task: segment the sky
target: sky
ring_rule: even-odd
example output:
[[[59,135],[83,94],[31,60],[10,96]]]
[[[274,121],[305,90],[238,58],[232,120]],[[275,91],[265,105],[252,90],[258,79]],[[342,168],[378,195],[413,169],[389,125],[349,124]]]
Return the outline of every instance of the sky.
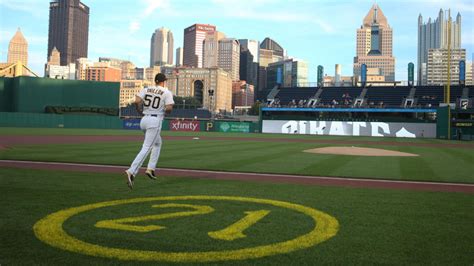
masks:
[[[217,30],[225,33],[230,38],[263,40],[268,36],[285,48],[289,56],[304,60],[309,63],[308,81],[316,81],[317,65],[323,65],[327,75],[334,75],[335,64],[341,64],[343,76],[351,76],[353,60],[356,49],[356,31],[361,25],[364,18],[375,1],[363,0],[348,1],[328,0],[133,0],[82,0],[90,9],[89,48],[89,58],[95,61],[100,57],[109,57],[130,60],[138,67],[145,67],[149,66],[150,48],[150,38],[155,29],[162,27],[168,28],[174,33],[175,49],[183,46],[183,33],[185,28],[196,23],[211,24],[217,26]],[[407,81],[407,66],[409,62],[417,63],[417,23],[420,12],[426,22],[429,17],[436,18],[440,9],[451,9],[453,20],[458,12],[462,15],[462,48],[466,49],[467,61],[471,61],[474,50],[474,0],[378,0],[377,3],[384,13],[393,31],[393,53],[396,58],[396,80]],[[9,42],[19,26],[29,44],[29,67],[42,77],[47,59],[49,0],[0,0],[0,62],[6,62]]]

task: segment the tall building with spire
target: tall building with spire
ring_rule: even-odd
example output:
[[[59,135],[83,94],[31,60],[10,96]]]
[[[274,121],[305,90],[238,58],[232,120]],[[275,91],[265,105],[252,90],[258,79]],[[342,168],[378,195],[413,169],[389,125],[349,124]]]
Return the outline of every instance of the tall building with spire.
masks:
[[[374,4],[364,19],[363,24],[357,31],[356,57],[354,59],[353,73],[355,78],[361,77],[361,67],[364,63],[372,73],[377,73],[382,77],[384,82],[390,82],[395,81],[395,58],[392,53],[392,38],[393,32],[384,14],[377,4]]]
[[[173,65],[174,43],[173,33],[168,29],[162,27],[156,30],[153,34],[151,38],[150,67],[156,66],[169,65]]]
[[[52,51],[47,64],[52,65],[60,65],[60,52],[54,47]]]
[[[48,50],[47,59],[51,56],[52,51],[55,46],[61,55],[61,65],[65,66],[71,63],[75,63],[78,58],[87,58],[88,54],[89,19],[89,7],[84,4],[79,0],[54,0],[50,2],[49,23]]]
[[[19,27],[17,31],[11,40],[9,44],[8,51],[8,55],[7,62],[10,63],[18,63],[20,60],[22,64],[26,66],[28,65],[28,43],[21,32],[20,28]]]
[[[441,8],[438,14],[438,17],[432,22],[431,18],[428,19],[427,23],[424,23],[421,13],[418,18],[418,40],[417,73],[418,85],[428,85],[428,56],[430,49],[448,49],[448,40],[451,39],[450,49],[461,49],[461,15],[458,13],[455,21],[452,22],[451,29],[451,36],[448,36],[448,27],[449,19],[451,16],[449,9],[446,14]]]

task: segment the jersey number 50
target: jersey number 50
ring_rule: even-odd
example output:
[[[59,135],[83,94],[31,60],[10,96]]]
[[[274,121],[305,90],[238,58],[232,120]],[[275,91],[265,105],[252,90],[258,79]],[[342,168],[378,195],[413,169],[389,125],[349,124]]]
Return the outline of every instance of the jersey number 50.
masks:
[[[144,99],[144,106],[146,107],[150,107],[150,104],[153,109],[158,109],[160,104],[161,98],[158,96],[154,96],[147,94]]]

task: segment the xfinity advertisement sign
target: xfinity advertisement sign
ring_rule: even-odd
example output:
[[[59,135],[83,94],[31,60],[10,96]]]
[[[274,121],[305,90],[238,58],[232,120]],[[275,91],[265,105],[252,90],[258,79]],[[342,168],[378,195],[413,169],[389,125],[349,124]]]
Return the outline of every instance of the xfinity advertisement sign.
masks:
[[[355,136],[389,137],[420,138],[436,138],[436,123],[397,123],[375,122],[349,122],[327,121],[294,121],[272,120],[264,120],[262,126],[262,133],[298,134],[319,135]]]
[[[169,122],[169,127],[171,131],[194,131],[192,132],[200,131],[200,123],[199,121],[189,120],[173,120]]]

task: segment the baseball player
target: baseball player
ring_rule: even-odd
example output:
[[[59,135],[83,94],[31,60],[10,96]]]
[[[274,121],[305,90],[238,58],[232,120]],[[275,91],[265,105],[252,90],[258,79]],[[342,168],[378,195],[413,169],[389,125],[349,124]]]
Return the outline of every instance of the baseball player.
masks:
[[[140,128],[144,131],[145,135],[144,142],[141,150],[132,163],[129,169],[125,170],[127,181],[127,185],[132,190],[135,177],[138,173],[140,168],[151,150],[151,154],[145,174],[151,179],[156,179],[155,172],[156,165],[159,159],[162,142],[160,134],[164,115],[171,113],[174,104],[173,95],[168,89],[164,87],[164,84],[167,79],[165,75],[160,73],[155,76],[155,82],[156,86],[153,86],[142,89],[135,97],[135,105],[138,111],[140,111],[138,106],[143,103],[143,116],[140,122]]]

